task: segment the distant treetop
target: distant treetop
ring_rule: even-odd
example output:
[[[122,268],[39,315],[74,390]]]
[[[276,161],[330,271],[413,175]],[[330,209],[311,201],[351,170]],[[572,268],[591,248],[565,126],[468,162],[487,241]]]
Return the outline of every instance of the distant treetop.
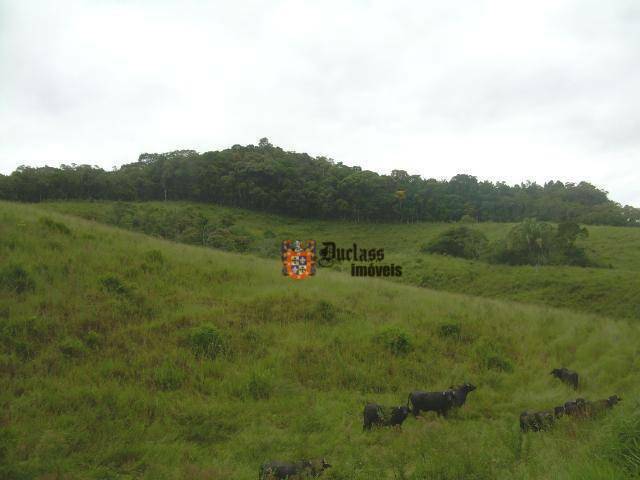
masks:
[[[234,146],[225,150],[199,153],[194,150],[180,150],[164,153],[142,153],[138,161],[110,171],[88,165],[34,168],[22,166],[8,176],[0,175],[0,199],[35,202],[58,199],[96,199],[137,201],[160,200],[180,200],[206,202],[311,218],[331,218],[355,221],[457,221],[462,220],[512,222],[531,217],[544,221],[640,226],[640,209],[621,205],[608,199],[608,193],[586,182],[570,183],[551,181],[541,185],[530,182],[510,186],[503,182],[480,181],[473,175],[459,174],[447,181],[413,175],[403,170],[392,170],[391,175],[382,175],[321,156],[315,158],[305,153],[288,152],[272,145],[266,137],[259,139],[258,145]]]

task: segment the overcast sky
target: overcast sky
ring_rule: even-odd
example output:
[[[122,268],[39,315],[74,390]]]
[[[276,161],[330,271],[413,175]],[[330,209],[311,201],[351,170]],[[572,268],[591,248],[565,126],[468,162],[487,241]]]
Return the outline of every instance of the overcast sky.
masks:
[[[87,163],[107,168],[135,161],[141,152],[160,152],[186,148],[204,151],[223,149],[235,144],[256,144],[263,135],[284,149],[324,156],[383,173],[399,168],[426,177],[447,178],[461,172],[514,184],[526,180],[588,181],[608,191],[615,201],[640,205],[640,0],[438,1],[174,1],[0,1],[0,173],[9,173],[22,164],[34,166]]]

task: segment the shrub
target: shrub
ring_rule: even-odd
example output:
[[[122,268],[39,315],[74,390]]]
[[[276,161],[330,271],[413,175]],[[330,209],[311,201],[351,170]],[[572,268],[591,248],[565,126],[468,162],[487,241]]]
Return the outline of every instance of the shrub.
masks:
[[[86,335],[85,338],[85,344],[90,348],[94,349],[96,348],[100,345],[101,341],[101,337],[97,332],[93,331],[89,331]]]
[[[253,372],[251,375],[246,388],[249,396],[255,400],[268,399],[271,395],[273,388],[271,378],[264,373],[260,372]]]
[[[202,325],[191,330],[188,335],[188,343],[194,354],[198,357],[206,357],[212,359],[225,352],[225,343],[222,336],[213,325]]]
[[[336,318],[337,314],[337,310],[335,306],[329,302],[322,300],[316,303],[309,311],[305,313],[305,318],[308,320],[313,320],[325,323],[329,323],[333,322]]]
[[[154,374],[154,383],[156,387],[162,390],[169,391],[176,390],[182,386],[186,378],[184,371],[169,361],[165,361],[161,366],[157,368]]]
[[[19,294],[35,291],[35,282],[27,271],[21,265],[9,265],[0,271],[0,289],[10,292],[14,292]]]
[[[233,215],[229,214],[225,214],[221,217],[220,222],[220,224],[224,227],[229,227],[235,224],[236,219]]]
[[[629,410],[627,414],[617,417],[612,426],[612,434],[604,448],[608,455],[615,463],[619,465],[629,474],[629,478],[636,478],[640,477],[640,414],[637,408],[634,410]]]
[[[422,251],[426,253],[434,253],[470,259],[475,259],[480,257],[488,242],[484,234],[466,226],[459,226],[446,230],[429,243],[422,247]]]
[[[438,331],[439,336],[443,338],[450,338],[459,339],[461,335],[461,329],[460,325],[456,324],[443,324],[439,326]]]
[[[84,355],[86,351],[85,345],[78,339],[73,337],[69,337],[60,342],[59,349],[65,357],[71,358],[80,357]]]
[[[157,250],[153,249],[155,250],[150,250],[145,253],[144,258],[146,262],[153,264],[161,265],[164,264],[164,257],[161,251]]]
[[[101,283],[103,287],[107,292],[116,294],[121,295],[128,295],[130,292],[129,288],[124,285],[120,279],[114,276],[108,276],[101,279]]]
[[[502,347],[490,341],[485,339],[478,344],[475,349],[475,353],[480,367],[485,369],[509,373],[513,371],[513,364],[504,351]]]
[[[410,352],[412,348],[409,335],[402,330],[396,327],[391,327],[377,334],[374,338],[374,342],[381,344],[394,355],[397,356],[404,355]]]
[[[595,266],[588,258],[584,249],[575,245],[577,238],[588,236],[588,231],[584,228],[580,228],[578,224],[571,222],[560,223],[557,228],[547,222],[539,222],[534,219],[526,219],[511,229],[504,240],[496,242],[492,247],[489,260],[493,262],[511,265],[560,265]]]
[[[71,235],[71,230],[63,223],[54,221],[54,220],[48,217],[42,217],[38,220],[40,224],[49,230],[54,232],[66,235]]]

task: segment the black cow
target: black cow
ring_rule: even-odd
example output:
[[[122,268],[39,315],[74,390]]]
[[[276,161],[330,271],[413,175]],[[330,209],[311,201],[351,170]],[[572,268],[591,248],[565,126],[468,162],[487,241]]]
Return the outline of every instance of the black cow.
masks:
[[[387,426],[394,426],[398,425],[400,427],[409,414],[409,408],[405,406],[390,407],[386,407],[373,403],[369,403],[365,405],[363,415],[364,419],[363,430],[366,429],[370,430],[372,425]]]
[[[579,378],[578,373],[570,370],[564,367],[559,369],[557,368],[552,370],[550,374],[559,379],[564,383],[571,385],[574,389],[578,389]]]
[[[520,416],[520,428],[522,432],[533,431],[539,431],[546,430],[552,427],[557,419],[563,415],[564,411],[564,407],[554,407],[553,411],[546,410],[548,411],[533,412],[525,411]]]
[[[576,400],[572,401],[565,402],[564,407],[564,413],[569,416],[574,417],[582,417],[586,415],[586,400],[583,398],[577,398]]]
[[[619,402],[623,400],[615,394],[605,399],[594,401],[593,402],[589,401],[586,402],[584,408],[584,416],[591,417],[599,415],[610,409]]]
[[[323,471],[332,466],[324,459],[318,460],[303,460],[294,463],[275,461],[266,462],[260,466],[259,475],[259,480],[274,480],[299,478],[304,475],[309,478],[319,477]]]
[[[465,383],[457,386],[450,386],[449,390],[454,393],[454,406],[459,407],[463,406],[466,401],[467,394],[473,391],[477,388],[475,385],[469,383]]]
[[[455,394],[453,390],[445,390],[447,391],[435,392],[414,391],[410,393],[408,397],[407,406],[411,405],[413,414],[415,416],[419,415],[420,411],[435,411],[439,415],[446,416],[449,410],[454,406],[455,398]]]

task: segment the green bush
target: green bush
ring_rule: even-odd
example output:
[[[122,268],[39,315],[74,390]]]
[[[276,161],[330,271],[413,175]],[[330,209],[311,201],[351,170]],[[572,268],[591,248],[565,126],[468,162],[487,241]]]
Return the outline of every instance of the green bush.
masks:
[[[89,348],[93,349],[98,348],[101,342],[101,337],[97,332],[93,331],[89,331],[85,336],[85,343]]]
[[[631,478],[640,478],[640,411],[635,404],[637,409],[628,411],[628,415],[617,417],[613,425],[613,434],[605,447],[605,451],[608,451],[610,457],[628,473]]]
[[[69,337],[60,342],[59,349],[65,357],[72,358],[82,357],[86,352],[86,348],[83,342],[76,338],[72,337]]]
[[[167,360],[163,363],[155,370],[153,378],[155,386],[161,390],[170,391],[176,390],[182,386],[186,378],[185,372],[176,365]]]
[[[513,265],[557,265],[596,266],[588,258],[584,249],[575,244],[578,238],[588,237],[588,231],[577,224],[572,222],[566,222],[559,224],[557,228],[547,222],[539,222],[534,219],[525,219],[510,230],[505,239],[499,241],[493,244],[488,259],[494,263]]]
[[[39,220],[39,224],[43,226],[49,230],[53,232],[62,234],[67,235],[71,235],[72,233],[70,229],[63,223],[54,221],[54,220],[48,217],[41,217]]]
[[[386,329],[374,336],[374,341],[377,343],[382,345],[395,356],[400,356],[409,353],[413,348],[411,344],[409,335],[401,329],[396,327],[391,327]]]
[[[0,289],[10,292],[20,294],[28,292],[33,292],[35,289],[35,282],[27,271],[21,265],[9,265],[0,271]]]
[[[486,236],[481,232],[466,226],[458,226],[447,230],[439,235],[430,242],[421,248],[424,253],[432,253],[464,258],[471,259],[477,259],[482,254],[488,243]]]
[[[443,324],[439,326],[438,331],[439,336],[443,338],[449,338],[460,339],[461,335],[461,329],[460,325],[456,324]]]
[[[201,325],[191,330],[188,335],[188,342],[194,354],[198,357],[205,357],[213,359],[224,353],[226,349],[223,337],[213,325]]]
[[[331,303],[324,300],[320,300],[307,312],[305,314],[305,318],[308,320],[316,321],[324,323],[331,323],[336,319],[337,315],[337,310],[335,306]]]
[[[249,396],[255,400],[267,399],[271,396],[273,389],[272,381],[269,375],[262,372],[252,372],[246,387]]]
[[[511,360],[505,352],[503,348],[499,345],[490,340],[484,339],[476,345],[475,350],[477,361],[480,367],[487,370],[491,370],[508,373],[512,372],[514,368]]]
[[[101,283],[103,287],[107,292],[112,293],[119,295],[126,295],[130,294],[130,289],[124,285],[122,281],[118,278],[114,276],[109,276],[101,279]]]
[[[144,258],[146,262],[153,264],[161,265],[164,264],[165,260],[163,255],[159,250],[153,249],[155,250],[150,250],[145,253]]]

